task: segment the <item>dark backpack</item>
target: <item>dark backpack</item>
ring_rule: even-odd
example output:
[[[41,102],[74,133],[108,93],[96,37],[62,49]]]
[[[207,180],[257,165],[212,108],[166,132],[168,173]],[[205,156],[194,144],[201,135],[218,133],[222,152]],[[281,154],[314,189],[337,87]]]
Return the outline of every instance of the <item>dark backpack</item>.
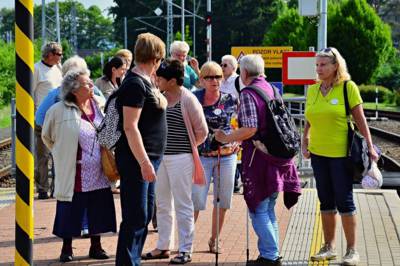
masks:
[[[275,99],[270,99],[266,92],[260,88],[255,86],[248,86],[247,88],[257,93],[266,103],[266,129],[264,133],[258,132],[256,135],[256,139],[261,141],[265,146],[270,154],[276,157],[285,158],[293,158],[298,153],[301,144],[300,135],[295,124],[293,119],[284,103],[282,98],[278,90],[275,86],[271,85],[273,89]]]

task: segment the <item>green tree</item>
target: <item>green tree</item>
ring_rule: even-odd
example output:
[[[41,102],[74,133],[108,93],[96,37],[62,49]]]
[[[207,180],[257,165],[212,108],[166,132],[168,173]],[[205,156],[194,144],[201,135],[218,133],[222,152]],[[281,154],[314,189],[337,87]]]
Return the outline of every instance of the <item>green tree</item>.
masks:
[[[382,21],[371,6],[364,0],[352,0],[343,2],[328,19],[328,45],[337,47],[347,62],[348,68],[353,80],[358,83],[368,83],[380,65],[384,63],[392,52],[393,46],[390,34],[390,27]]]

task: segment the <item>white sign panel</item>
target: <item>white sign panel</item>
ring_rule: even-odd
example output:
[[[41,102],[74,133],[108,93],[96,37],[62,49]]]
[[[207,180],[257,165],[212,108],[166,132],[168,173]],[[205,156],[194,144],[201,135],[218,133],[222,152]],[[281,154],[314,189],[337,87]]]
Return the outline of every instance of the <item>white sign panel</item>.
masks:
[[[315,79],[316,77],[316,58],[314,57],[289,57],[288,60],[288,74],[287,76],[289,80],[294,79],[298,79],[302,80],[309,79]]]

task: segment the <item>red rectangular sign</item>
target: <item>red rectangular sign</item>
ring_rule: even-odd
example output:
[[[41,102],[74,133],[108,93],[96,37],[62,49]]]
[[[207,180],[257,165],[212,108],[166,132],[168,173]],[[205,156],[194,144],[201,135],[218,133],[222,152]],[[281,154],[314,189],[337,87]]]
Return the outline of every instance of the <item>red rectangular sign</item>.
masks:
[[[309,52],[297,51],[295,52],[283,52],[282,59],[282,81],[284,85],[308,85],[315,84],[316,82],[315,64],[311,58],[315,58],[316,52]],[[289,74],[293,72],[297,72],[291,76]],[[293,64],[295,60],[296,64]]]

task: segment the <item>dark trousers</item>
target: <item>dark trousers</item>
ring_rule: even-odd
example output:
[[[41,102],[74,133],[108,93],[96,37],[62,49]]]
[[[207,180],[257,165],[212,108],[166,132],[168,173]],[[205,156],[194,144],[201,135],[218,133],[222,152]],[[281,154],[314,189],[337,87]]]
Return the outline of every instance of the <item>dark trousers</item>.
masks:
[[[34,135],[35,137],[35,167],[34,176],[36,188],[38,193],[44,192],[48,192],[49,188],[48,173],[48,164],[50,157],[50,152],[43,142],[41,136],[42,127],[35,125]]]
[[[353,198],[353,190],[352,192],[353,181],[347,158],[332,158],[311,154],[311,162],[316,182],[317,191],[320,202],[320,208],[321,212],[330,213],[335,213],[337,209],[341,215],[353,215],[356,210]]]
[[[131,158],[118,158],[118,152],[116,156],[117,167],[121,177],[120,184],[120,192],[122,216],[122,220],[119,233],[116,258],[116,265],[132,265],[137,266],[141,265],[141,255],[148,231],[148,225],[152,218],[154,207],[154,184],[143,180],[140,167],[137,162]],[[151,160],[156,171],[161,159]]]

